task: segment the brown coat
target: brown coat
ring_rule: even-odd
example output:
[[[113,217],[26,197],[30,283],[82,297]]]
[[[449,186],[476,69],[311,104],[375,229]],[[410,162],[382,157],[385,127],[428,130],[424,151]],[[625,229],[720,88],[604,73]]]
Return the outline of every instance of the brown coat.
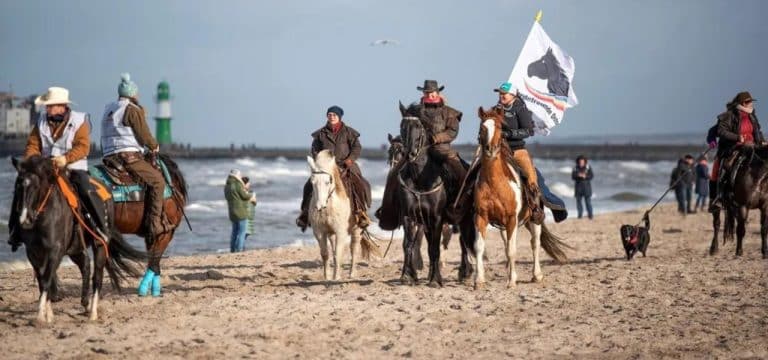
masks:
[[[76,131],[71,150],[65,154],[68,165],[69,164],[87,157],[90,151],[90,126],[88,121],[85,121],[80,128]],[[39,129],[36,124],[28,138],[24,153],[24,159],[36,155],[41,155],[42,151],[42,142]],[[58,124],[52,122],[48,122],[48,126],[52,129],[54,129],[53,138],[56,142],[62,135],[64,129],[69,120],[69,110],[63,121]]]
[[[132,128],[134,135],[139,144],[152,150],[158,147],[158,144],[148,127],[144,110],[140,105],[132,101],[133,106],[129,105],[126,109],[124,114],[123,121],[124,125],[129,126]]]
[[[319,129],[312,134],[313,139],[311,150],[313,157],[323,150],[330,150],[333,154],[338,165],[341,166],[348,159],[356,162],[360,155],[362,148],[359,139],[360,134],[354,129],[342,123],[342,128],[335,135],[328,125]],[[361,172],[355,162],[349,169],[360,175]]]
[[[433,141],[434,145],[449,144],[457,137],[459,130],[459,124],[463,114],[449,106],[442,104],[437,105],[425,104],[419,105],[419,118]]]

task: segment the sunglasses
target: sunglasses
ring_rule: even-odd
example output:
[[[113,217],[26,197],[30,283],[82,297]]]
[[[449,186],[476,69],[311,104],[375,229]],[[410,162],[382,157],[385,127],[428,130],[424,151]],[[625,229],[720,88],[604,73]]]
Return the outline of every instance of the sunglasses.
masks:
[[[753,103],[753,101],[754,100],[750,99],[745,101],[744,100],[743,105],[747,105]]]

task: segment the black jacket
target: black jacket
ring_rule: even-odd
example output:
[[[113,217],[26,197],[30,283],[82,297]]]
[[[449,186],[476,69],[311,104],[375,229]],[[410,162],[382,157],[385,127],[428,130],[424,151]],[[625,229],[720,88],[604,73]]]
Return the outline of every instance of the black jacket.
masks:
[[[692,187],[695,180],[695,176],[694,169],[686,163],[684,159],[680,159],[677,166],[673,170],[670,177],[670,187],[674,186],[675,188],[679,188]]]
[[[574,188],[576,197],[583,196],[588,198],[592,196],[591,180],[592,180],[594,175],[591,166],[587,164],[583,167],[575,166],[572,171],[572,178],[575,182]],[[584,178],[579,177],[579,173],[583,173],[587,176]]]
[[[502,133],[512,150],[520,149],[525,147],[525,143],[524,139],[533,135],[534,123],[532,119],[532,114],[527,108],[525,104],[521,99],[517,98],[511,105],[505,106],[501,104],[495,105],[504,110],[504,122],[502,125]]]
[[[454,141],[458,134],[459,130],[459,124],[462,117],[462,113],[443,103],[437,104],[426,104],[420,103],[416,105],[418,108],[419,118],[426,130],[433,145],[449,144]]]
[[[740,124],[740,117],[739,110],[733,105],[729,103],[727,111],[718,115],[717,120],[718,126],[717,135],[719,139],[717,156],[722,158],[730,153],[738,141]],[[749,115],[753,129],[753,137],[756,144],[765,141],[759,122],[754,111]]]

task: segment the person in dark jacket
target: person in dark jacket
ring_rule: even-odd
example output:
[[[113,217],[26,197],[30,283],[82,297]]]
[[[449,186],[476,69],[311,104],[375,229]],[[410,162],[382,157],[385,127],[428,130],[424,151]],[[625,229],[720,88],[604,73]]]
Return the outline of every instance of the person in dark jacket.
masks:
[[[704,206],[705,206],[707,197],[709,193],[709,178],[710,178],[708,165],[707,160],[705,156],[701,156],[695,168],[696,179],[696,183],[695,192],[697,197],[694,209],[704,211]]]
[[[341,120],[344,114],[343,108],[337,106],[332,106],[326,111],[327,124],[323,127],[312,133],[313,140],[311,146],[311,151],[313,158],[322,150],[331,150],[341,170],[345,185],[351,197],[353,209],[359,226],[365,228],[370,222],[366,212],[371,204],[371,191],[369,182],[364,179],[356,162],[360,155],[362,149],[359,139],[360,134],[354,129],[348,126]],[[313,189],[310,181],[307,181],[304,186],[301,207],[301,213],[296,220],[296,224],[304,232],[308,224],[308,209]]]
[[[504,110],[504,122],[502,125],[502,134],[513,153],[513,161],[518,168],[522,171],[522,175],[527,179],[527,186],[534,195],[529,201],[527,205],[531,208],[532,214],[532,221],[536,224],[542,224],[544,217],[543,209],[539,206],[538,196],[539,192],[538,179],[537,174],[530,155],[525,148],[525,139],[534,134],[534,123],[532,118],[532,114],[527,108],[524,102],[519,96],[519,94],[511,83],[506,82],[493,90],[499,94],[499,100],[496,107]]]
[[[674,188],[676,198],[678,205],[678,212],[684,215],[690,213],[691,189],[694,180],[692,168],[692,162],[687,159],[693,157],[687,154],[686,157],[679,159],[677,166],[673,170],[670,177],[670,187]]]
[[[717,116],[717,137],[719,141],[717,145],[718,149],[713,165],[710,181],[710,211],[720,207],[720,193],[721,187],[720,181],[723,163],[733,152],[734,148],[738,146],[762,145],[766,144],[761,128],[754,109],[754,100],[749,92],[744,91],[737,94],[731,102],[726,105],[727,110]]]
[[[574,189],[577,206],[578,218],[581,219],[583,215],[582,199],[586,208],[589,219],[593,219],[593,210],[591,202],[592,193],[591,182],[593,178],[593,171],[586,158],[582,154],[576,158],[576,164],[572,172],[572,178],[575,183]]]

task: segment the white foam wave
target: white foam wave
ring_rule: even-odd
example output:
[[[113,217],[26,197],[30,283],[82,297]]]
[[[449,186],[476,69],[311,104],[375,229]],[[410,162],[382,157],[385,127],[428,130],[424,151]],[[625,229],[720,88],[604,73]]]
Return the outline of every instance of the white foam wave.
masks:
[[[373,186],[371,190],[371,195],[373,200],[380,200],[383,198],[384,190],[384,186]]]
[[[646,172],[650,171],[650,164],[646,162],[634,161],[621,161],[618,165],[627,169]]]
[[[225,185],[226,183],[226,179],[212,179],[205,182],[206,186],[220,187]]]
[[[560,182],[556,182],[549,186],[551,191],[555,194],[562,197],[573,197],[574,195],[574,188],[564,183]]]
[[[226,200],[214,200],[210,201],[202,201],[191,203],[185,207],[185,210],[191,211],[208,212],[215,212],[221,209],[226,208],[227,205]]]
[[[238,165],[246,167],[255,167],[257,166],[257,162],[249,158],[242,158],[240,159],[236,159],[235,162]]]
[[[571,174],[573,169],[573,168],[567,166],[563,166],[563,167],[558,168],[558,172],[560,173],[567,174]]]

